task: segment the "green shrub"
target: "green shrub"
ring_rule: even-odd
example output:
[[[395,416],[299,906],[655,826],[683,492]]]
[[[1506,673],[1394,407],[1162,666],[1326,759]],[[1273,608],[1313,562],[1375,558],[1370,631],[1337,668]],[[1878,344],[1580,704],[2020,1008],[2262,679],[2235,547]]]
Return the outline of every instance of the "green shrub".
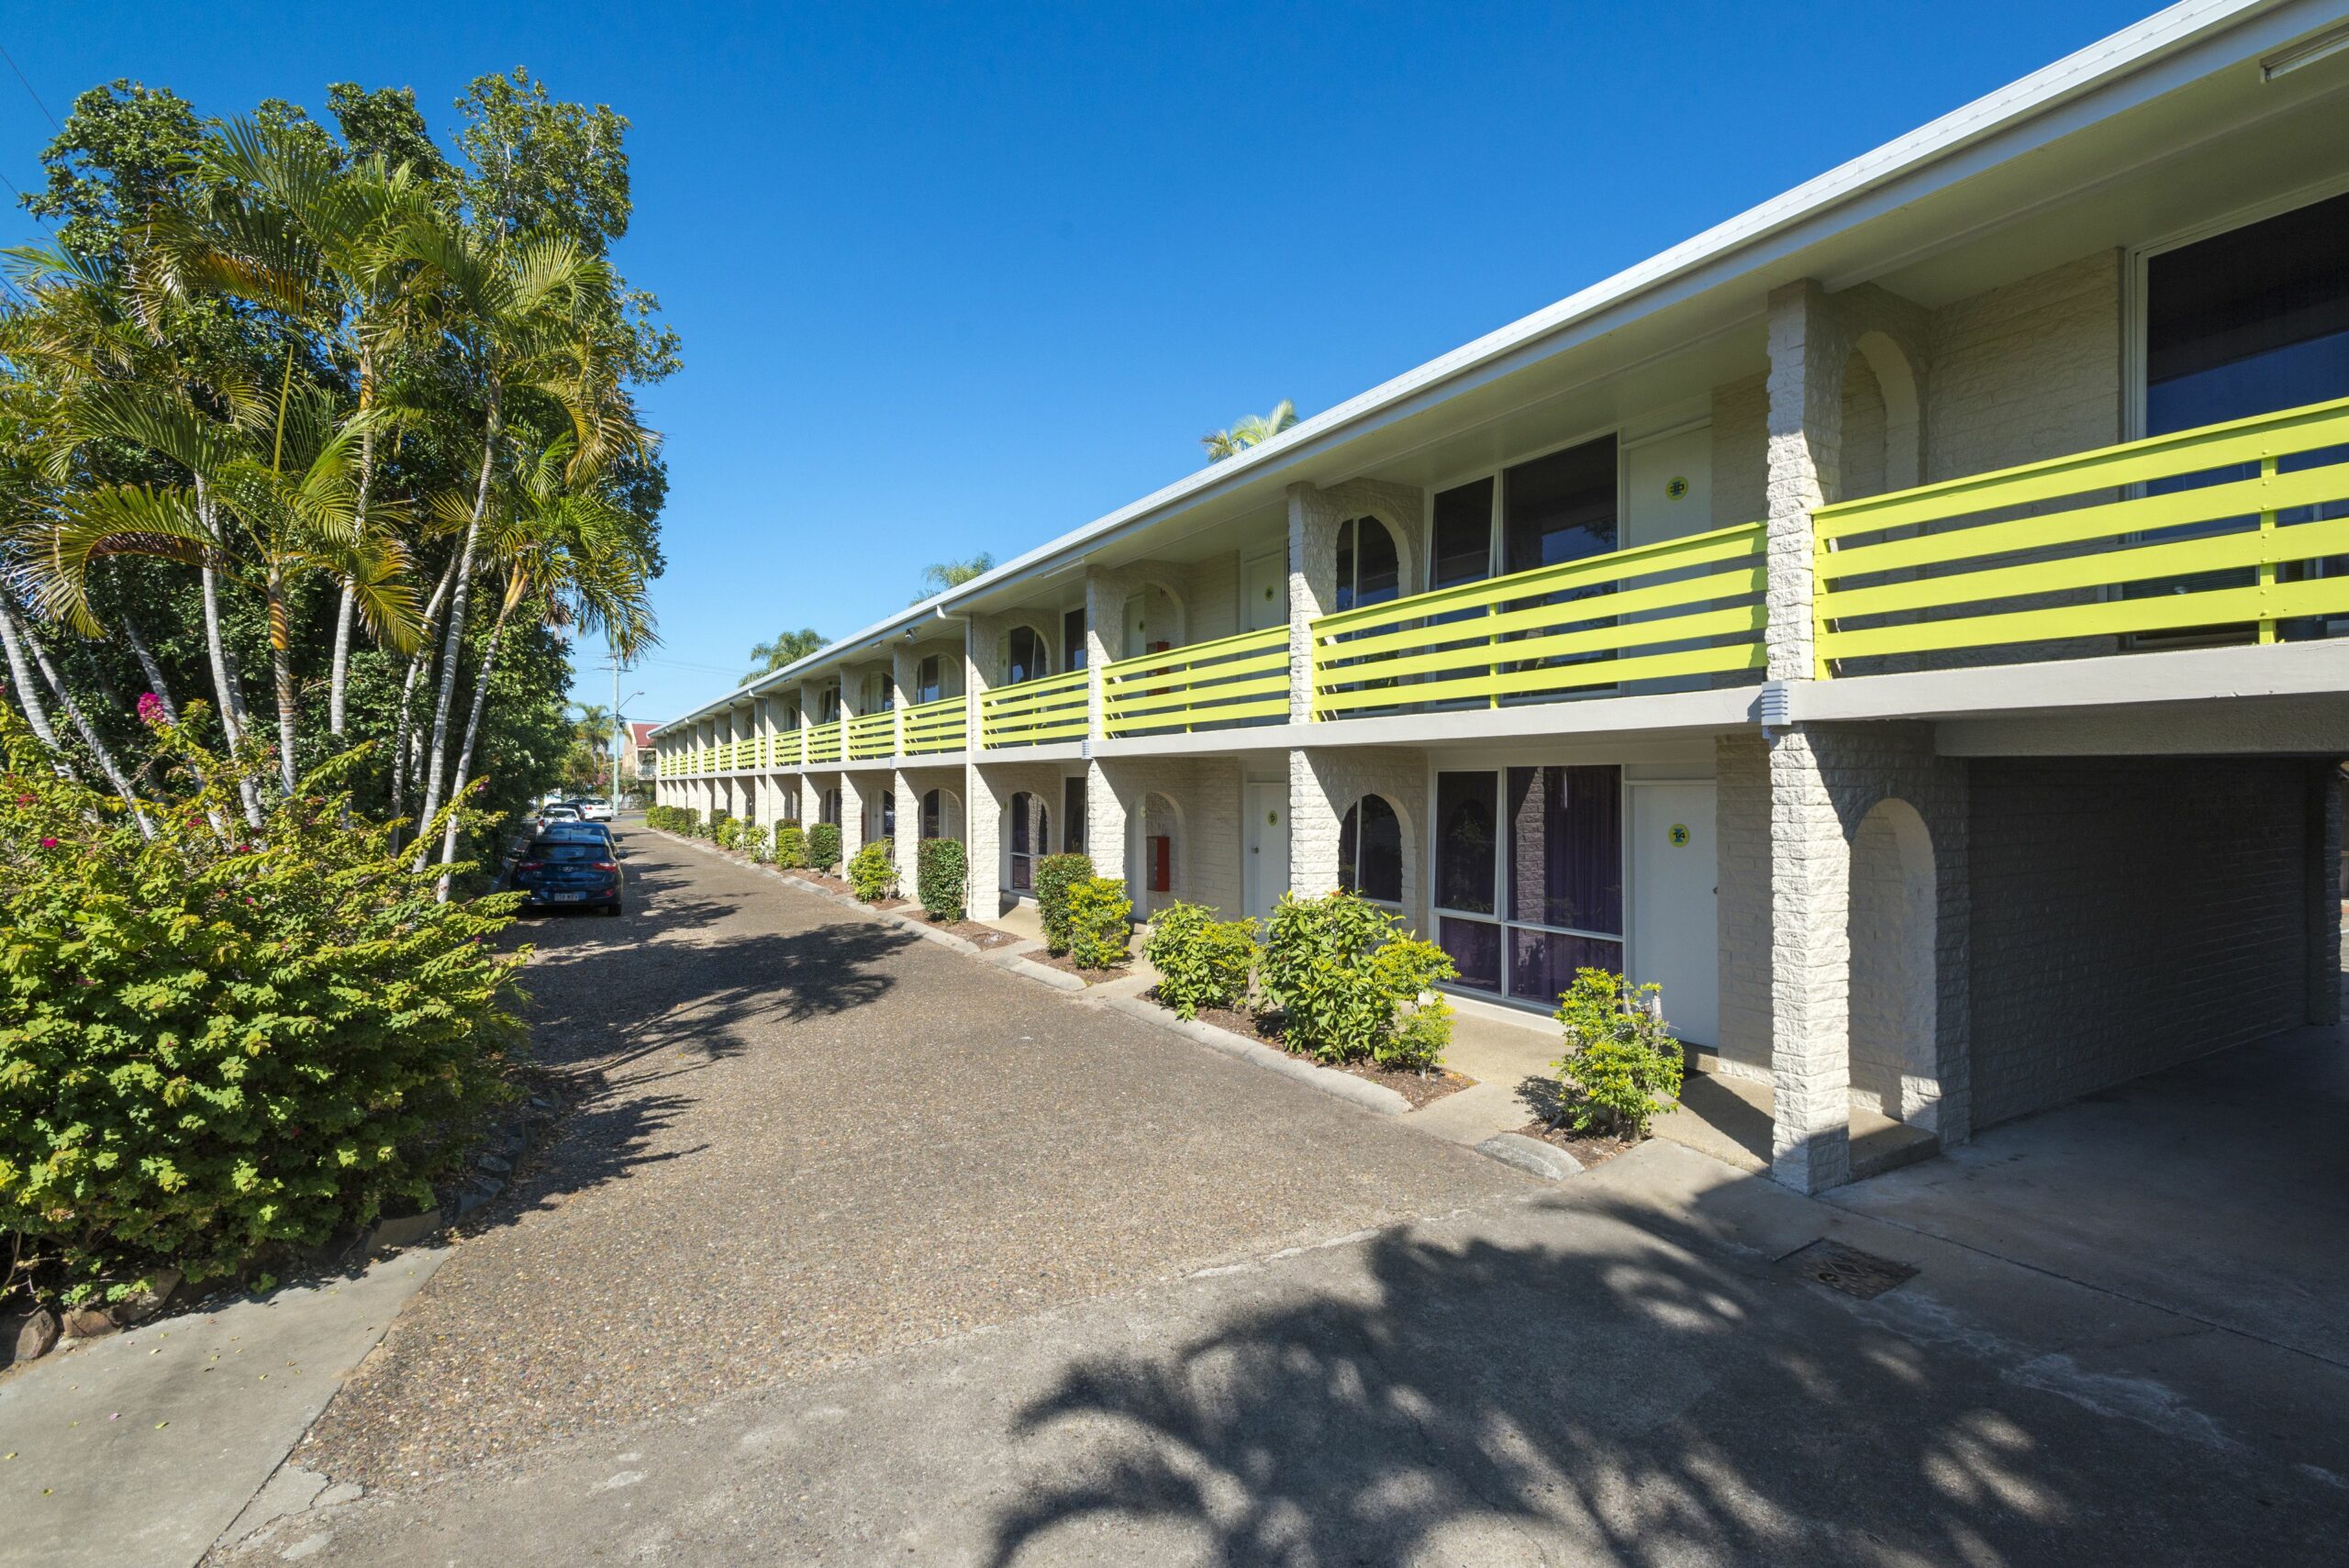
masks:
[[[735,820],[726,811],[715,811],[698,829],[702,836],[713,842],[722,842],[728,824]]]
[[[1213,909],[1180,901],[1152,915],[1144,955],[1162,975],[1156,990],[1160,1000],[1186,1019],[1194,1018],[1201,1007],[1236,1006],[1246,995],[1257,955],[1255,921],[1217,921]]]
[[[273,784],[275,770],[207,754],[184,730],[152,717],[156,762],[142,776],[149,840],[111,793],[58,776],[11,708],[0,703],[0,1293],[15,1283],[72,1301],[121,1296],[167,1265],[197,1281],[220,1278],[370,1220],[395,1196],[429,1203],[429,1183],[457,1168],[490,1107],[507,1096],[502,1072],[521,1037],[515,977],[526,956],[490,944],[511,922],[516,895],[437,902],[438,866],[418,873],[392,847],[390,826],[361,816],[345,788],[367,748],[329,760],[271,806],[260,830],[243,828],[238,779]]]
[[[1077,882],[1092,878],[1095,873],[1089,857],[1082,853],[1062,853],[1038,857],[1033,863],[1032,884],[1049,951],[1056,955],[1069,952],[1072,938],[1067,911],[1069,889]]]
[[[1563,1085],[1575,1095],[1573,1127],[1581,1131],[1599,1125],[1616,1132],[1645,1137],[1652,1118],[1677,1101],[1683,1075],[1682,1048],[1671,1036],[1659,1009],[1660,987],[1653,984],[1632,987],[1620,975],[1602,969],[1582,967],[1553,1016],[1564,1027],[1567,1053],[1554,1066]]]
[[[755,862],[765,863],[773,859],[773,841],[770,828],[754,824],[745,825],[741,845],[743,851]]]
[[[1287,1046],[1325,1062],[1348,1062],[1368,1058],[1386,1064],[1403,1051],[1415,1068],[1437,1065],[1449,1035],[1449,1007],[1433,1004],[1415,1011],[1398,1033],[1398,1008],[1415,1005],[1421,993],[1457,972],[1439,948],[1404,933],[1396,916],[1352,893],[1341,891],[1310,901],[1284,894],[1275,907],[1259,972],[1267,999],[1282,1012]]]
[[[926,914],[933,920],[948,923],[961,920],[966,912],[967,888],[967,859],[964,845],[958,840],[944,837],[922,840],[918,846],[918,893]]]
[[[722,850],[732,850],[740,848],[742,842],[743,826],[740,820],[728,816],[722,816],[714,823],[713,840]]]
[[[807,834],[796,820],[786,820],[776,825],[774,836],[774,860],[778,866],[787,869],[804,869],[809,865],[809,851]]]
[[[896,875],[893,840],[887,838],[877,838],[864,843],[848,863],[847,875],[857,898],[869,903],[877,902],[889,896],[895,889]]]
[[[818,823],[807,832],[807,863],[810,869],[827,873],[839,862],[841,856],[841,831],[835,824]]]
[[[1127,962],[1130,956],[1131,905],[1122,879],[1087,877],[1068,884],[1064,917],[1069,933],[1068,956],[1081,968],[1106,970]]]

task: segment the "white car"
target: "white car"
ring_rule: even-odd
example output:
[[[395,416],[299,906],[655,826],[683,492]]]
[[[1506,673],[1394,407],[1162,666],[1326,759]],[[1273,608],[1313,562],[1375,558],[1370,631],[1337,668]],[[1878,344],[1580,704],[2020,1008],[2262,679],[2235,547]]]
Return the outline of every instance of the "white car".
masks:
[[[616,816],[615,808],[610,801],[597,798],[575,801],[572,803],[579,810],[584,820],[607,822],[614,820]]]
[[[537,819],[542,823],[562,820],[584,820],[578,808],[567,803],[554,803],[540,807],[537,814]]]

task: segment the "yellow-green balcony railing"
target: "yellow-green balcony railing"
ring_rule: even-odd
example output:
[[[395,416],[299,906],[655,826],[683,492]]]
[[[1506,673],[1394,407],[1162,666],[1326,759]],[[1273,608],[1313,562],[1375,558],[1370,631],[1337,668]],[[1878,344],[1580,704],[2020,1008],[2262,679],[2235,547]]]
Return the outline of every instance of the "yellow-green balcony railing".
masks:
[[[1078,669],[1057,675],[1037,678],[987,691],[981,698],[981,745],[989,749],[1085,739],[1088,728],[1086,672]]]
[[[1208,728],[1285,717],[1288,707],[1288,628],[1283,625],[1117,662],[1103,670],[1104,731],[1110,738]]]
[[[835,763],[841,761],[842,754],[842,721],[837,720],[816,726],[807,731],[807,759],[809,763]]]
[[[895,751],[895,713],[887,710],[858,715],[847,718],[846,754],[851,761],[867,761],[889,758]]]
[[[1822,679],[1923,662],[1938,666],[2122,651],[2134,638],[2254,640],[2330,633],[2329,619],[2349,612],[2349,398],[2181,432],[1820,508],[1815,513],[1814,673]]]
[[[903,751],[909,755],[926,755],[960,751],[967,748],[968,696],[957,695],[909,706],[905,713]]]
[[[1314,717],[1331,719],[1418,705],[1498,704],[1508,699],[1668,686],[1765,668],[1764,525],[1752,523],[1458,585],[1319,617],[1311,623]]]

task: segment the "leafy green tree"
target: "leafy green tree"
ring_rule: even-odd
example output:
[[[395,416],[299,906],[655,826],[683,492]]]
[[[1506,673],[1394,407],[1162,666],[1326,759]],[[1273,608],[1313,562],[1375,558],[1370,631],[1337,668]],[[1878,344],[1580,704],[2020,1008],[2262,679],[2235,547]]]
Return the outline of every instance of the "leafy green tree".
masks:
[[[754,645],[750,654],[752,667],[742,679],[742,684],[784,668],[819,651],[829,639],[810,627],[797,630],[780,633],[775,639]]]
[[[1294,426],[1298,420],[1293,401],[1284,398],[1265,416],[1248,416],[1236,422],[1229,428],[1211,432],[1200,439],[1210,462],[1221,461],[1264,441]]]

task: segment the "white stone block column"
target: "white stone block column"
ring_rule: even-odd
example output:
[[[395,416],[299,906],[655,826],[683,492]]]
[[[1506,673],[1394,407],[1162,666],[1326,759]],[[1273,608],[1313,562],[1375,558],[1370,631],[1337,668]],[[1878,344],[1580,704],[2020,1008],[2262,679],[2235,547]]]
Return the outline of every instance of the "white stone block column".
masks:
[[[1336,798],[1330,770],[1321,753],[1300,748],[1289,751],[1288,825],[1289,836],[1289,888],[1299,898],[1319,897],[1336,890],[1340,881],[1340,840],[1345,803]]]
[[[1088,764],[1086,780],[1085,840],[1096,877],[1129,879],[1127,857],[1130,823],[1144,788],[1135,765],[1095,760]]]
[[[965,763],[964,810],[966,855],[969,872],[969,911],[974,919],[991,920],[1001,915],[1006,906],[1001,883],[1003,803],[985,771],[975,762]]]
[[[918,793],[902,767],[893,773],[891,785],[896,803],[893,849],[901,895],[909,899],[917,897],[918,883],[918,846],[920,840],[920,804]]]
[[[837,776],[841,796],[841,866],[834,871],[844,877],[846,864],[863,846],[864,840],[865,798],[857,777],[844,767]]]
[[[1290,723],[1306,723],[1311,719],[1311,621],[1335,606],[1335,546],[1341,513],[1329,495],[1316,486],[1297,483],[1287,488],[1289,614]]]

